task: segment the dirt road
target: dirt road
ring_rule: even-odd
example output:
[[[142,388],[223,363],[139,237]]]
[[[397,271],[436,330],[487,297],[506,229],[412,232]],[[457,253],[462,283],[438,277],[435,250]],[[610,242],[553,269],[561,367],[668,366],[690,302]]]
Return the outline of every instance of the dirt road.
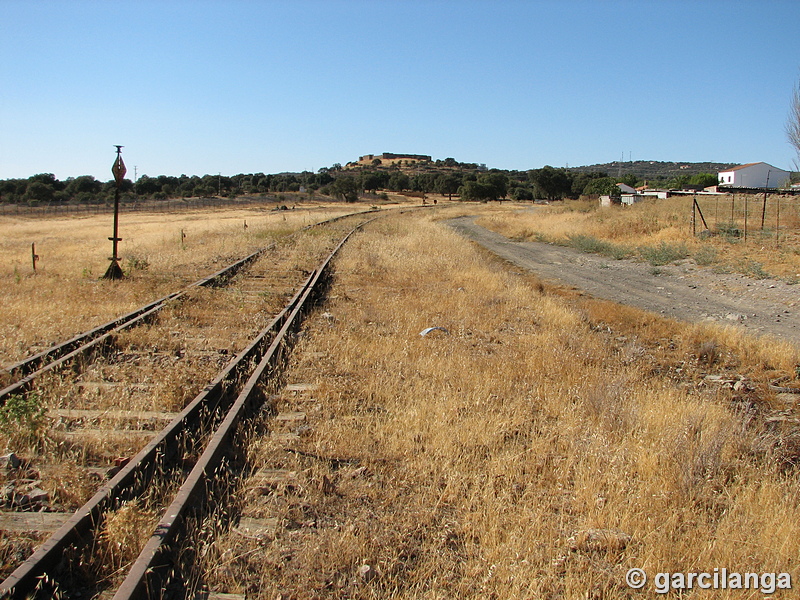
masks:
[[[629,260],[614,260],[564,247],[536,242],[515,242],[474,223],[474,217],[467,216],[446,221],[459,233],[518,266],[535,273],[543,279],[560,282],[582,290],[591,295],[644,309],[668,317],[691,322],[710,321],[741,327],[753,332],[775,336],[800,346],[800,287],[769,279],[758,280],[737,274],[719,274],[688,261],[655,269],[648,264]]]

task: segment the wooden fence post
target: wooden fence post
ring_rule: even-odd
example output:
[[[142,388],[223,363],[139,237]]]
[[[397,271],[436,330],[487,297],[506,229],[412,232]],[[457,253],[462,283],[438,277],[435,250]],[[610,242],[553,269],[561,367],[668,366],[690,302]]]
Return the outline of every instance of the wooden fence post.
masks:
[[[36,254],[35,249],[35,244],[33,241],[31,244],[31,248],[32,266],[34,273],[36,272],[37,268],[37,263],[40,257]]]

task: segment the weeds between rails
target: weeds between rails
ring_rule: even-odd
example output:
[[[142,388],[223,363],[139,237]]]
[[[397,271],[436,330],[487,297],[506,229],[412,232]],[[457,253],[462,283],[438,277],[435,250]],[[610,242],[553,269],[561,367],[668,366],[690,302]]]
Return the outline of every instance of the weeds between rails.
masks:
[[[284,598],[624,598],[633,594],[625,585],[625,571],[636,566],[649,572],[727,569],[797,572],[795,557],[800,549],[797,405],[768,390],[768,382],[785,376],[787,388],[796,389],[798,354],[789,346],[710,326],[688,326],[609,302],[595,301],[542,283],[475,248],[445,228],[421,219],[388,219],[358,235],[337,260],[337,273],[322,315],[309,319],[286,378],[318,385],[304,401],[311,429],[288,450],[276,438],[257,439],[249,450],[253,462],[293,472],[291,483],[253,493],[243,485],[247,514],[276,519],[275,533],[256,539],[225,529],[214,544],[198,550],[204,565],[203,581],[212,592],[242,594],[253,600]],[[278,409],[298,410],[299,398],[283,393]],[[435,324],[448,330],[421,337],[419,332]]]
[[[174,292],[114,320],[77,335],[70,339],[4,368],[0,373],[0,381],[16,383],[0,391],[0,404],[9,396],[23,392],[34,378],[40,374],[64,366],[77,357],[85,354],[95,346],[101,346],[114,334],[152,319],[168,302],[178,300],[194,287],[214,287],[227,284],[238,272],[249,265],[262,254],[275,246],[271,245],[255,252],[212,274],[197,281],[181,292]],[[350,217],[375,212],[371,210],[335,217],[303,227],[301,231],[328,224]],[[25,377],[26,381],[21,384],[17,381],[19,377]]]
[[[321,296],[327,283],[328,267],[332,259],[350,236],[349,233],[315,272],[311,274],[307,283],[298,295],[299,299],[269,349],[253,372],[219,428],[215,433],[181,488],[126,578],[114,596],[115,600],[145,599],[158,595],[165,586],[176,587],[180,596],[192,593],[193,581],[197,579],[195,546],[177,538],[191,527],[186,522],[197,516],[196,502],[205,501],[206,511],[222,516],[230,514],[222,500],[236,484],[237,476],[231,474],[233,462],[244,460],[243,445],[233,444],[234,440],[245,441],[252,430],[247,421],[265,400],[267,390],[276,391],[287,358],[290,341],[287,336],[299,327],[302,312]],[[248,469],[243,463],[236,469],[244,475]],[[201,525],[203,518],[194,518],[195,527]]]
[[[248,210],[194,211],[170,215],[137,213],[126,218],[122,261],[127,277],[123,283],[95,279],[107,266],[104,243],[107,224],[105,218],[0,218],[0,290],[4,310],[0,316],[0,364],[5,366],[121,315],[189,284],[235,260],[303,228],[347,210],[352,215],[352,208],[344,205],[314,205],[287,211],[272,211],[259,207]],[[36,272],[30,271],[30,241],[37,241],[36,251],[41,257]]]

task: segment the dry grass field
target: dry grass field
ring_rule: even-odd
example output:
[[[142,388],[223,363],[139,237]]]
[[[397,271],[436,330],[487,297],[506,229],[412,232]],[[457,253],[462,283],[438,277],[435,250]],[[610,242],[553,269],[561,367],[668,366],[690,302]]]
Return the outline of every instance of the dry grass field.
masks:
[[[210,210],[174,213],[122,213],[120,220],[120,247],[121,265],[129,277],[124,285],[99,279],[108,267],[111,248],[112,219],[110,215],[53,218],[0,216],[0,294],[3,310],[0,314],[0,365],[25,358],[34,349],[42,349],[134,309],[210,274],[281,237],[306,225],[355,210],[341,204],[326,206],[315,203],[307,207],[299,205],[297,210],[273,211],[268,209]],[[39,260],[34,274],[31,262],[31,243],[35,243]]]
[[[22,469],[0,469],[4,490],[0,503],[5,510],[25,508],[24,494],[33,487],[45,492],[44,510],[69,511],[77,509],[94,494],[108,468],[133,455],[180,410],[274,317],[308,274],[351,226],[347,222],[299,231],[304,226],[361,209],[340,205],[287,211],[210,211],[164,215],[124,215],[122,262],[129,277],[119,283],[99,280],[92,266],[99,263],[102,272],[104,255],[94,249],[108,244],[99,236],[106,224],[103,219],[9,219],[3,239],[11,263],[2,276],[3,313],[0,324],[4,340],[3,364],[29,354],[34,350],[108,320],[218,270],[259,248],[271,247],[247,269],[257,278],[238,277],[229,287],[192,289],[182,301],[170,303],[153,322],[116,335],[112,348],[75,372],[70,369],[42,376],[27,394],[10,397],[0,409],[0,454],[13,452],[23,460]],[[117,569],[136,554],[159,515],[157,508],[170,489],[156,486],[150,497],[125,507],[109,519],[98,540],[109,562],[93,570],[117,578]],[[0,572],[6,575],[43,540],[42,534],[0,532]],[[34,235],[41,258],[39,272],[20,275],[23,240]]]
[[[528,218],[519,206],[440,207],[381,218],[353,237],[338,258],[328,299],[308,321],[293,354],[286,381],[316,384],[311,393],[281,393],[274,409],[308,413],[300,439],[289,446],[274,435],[255,437],[248,451],[252,465],[276,464],[294,473],[293,484],[254,494],[245,481],[235,503],[252,516],[277,519],[278,528],[271,538],[251,538],[220,528],[220,541],[199,551],[204,582],[210,589],[266,599],[357,598],[498,598],[594,599],[657,597],[652,579],[657,572],[788,572],[797,586],[800,545],[800,418],[797,394],[777,393],[769,384],[800,388],[797,348],[710,325],[689,325],[547,285],[470,244],[438,220],[466,213],[479,214],[494,227],[512,227]],[[311,211],[259,211],[133,216],[123,225],[123,264],[132,276],[123,284],[98,281],[108,249],[105,219],[6,220],[3,237],[1,355],[5,362],[104,321],[192,281],[304,225],[335,215],[336,208]],[[159,514],[145,503],[126,505],[110,517],[101,539],[111,574],[131,558]],[[105,400],[128,409],[177,409],[187,391],[178,389],[170,405],[153,406],[134,384]],[[702,590],[695,587],[682,598],[761,598],[770,589]],[[39,440],[3,434],[4,449],[31,452],[52,435],[45,427],[32,432]],[[561,217],[574,231],[601,237],[587,213],[566,210]],[[644,569],[651,578],[643,592],[628,589],[624,577],[633,566]],[[71,505],[91,492],[91,486],[76,478],[62,504]],[[145,327],[120,341],[124,347],[148,347],[150,331]],[[28,271],[29,240],[36,241],[41,260],[38,274]],[[531,213],[554,232],[556,217]],[[62,401],[57,377],[46,397]],[[90,389],[74,407],[94,407]],[[203,327],[202,314],[189,318]]]
[[[497,214],[480,222],[484,226],[513,239],[550,242],[574,246],[582,250],[601,253],[614,258],[639,257],[655,265],[688,259],[724,272],[741,272],[758,278],[773,276],[795,283],[800,282],[800,201],[795,197],[769,196],[762,231],[761,224],[763,196],[738,196],[700,197],[698,201],[712,235],[708,237],[692,235],[692,197],[675,197],[665,200],[646,200],[629,207],[598,208],[596,201],[573,201]],[[697,215],[695,231],[700,232],[705,228]],[[744,239],[746,208],[748,239]]]
[[[242,500],[249,515],[278,518],[275,537],[255,540],[232,532],[203,552],[206,584],[213,590],[248,594],[247,598],[514,598],[581,599],[658,597],[651,581],[658,572],[787,572],[798,586],[797,556],[800,551],[800,432],[796,396],[769,390],[770,380],[798,388],[798,356],[795,348],[708,325],[688,325],[552,288],[477,249],[435,220],[454,211],[385,218],[365,228],[342,251],[328,301],[309,322],[294,354],[287,380],[318,385],[301,403],[309,418],[306,432],[293,448],[271,436],[257,439],[251,447],[252,464],[279,464],[296,475],[291,485],[255,495],[243,488]],[[696,587],[673,598],[761,598],[770,589],[703,590]],[[642,592],[627,588],[624,576],[633,566],[644,569],[651,579]],[[280,411],[300,410],[297,394],[283,394],[275,407]],[[510,226],[520,215],[491,209],[490,220]],[[423,336],[426,327],[444,327]],[[794,597],[780,589],[775,597]]]

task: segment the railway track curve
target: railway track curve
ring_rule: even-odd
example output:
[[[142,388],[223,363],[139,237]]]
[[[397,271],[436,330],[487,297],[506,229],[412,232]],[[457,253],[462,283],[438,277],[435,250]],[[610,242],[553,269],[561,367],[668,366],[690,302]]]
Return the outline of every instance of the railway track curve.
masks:
[[[333,257],[362,222],[344,236],[317,268],[312,269],[289,301],[255,337],[162,429],[147,442],[130,461],[119,465],[106,483],[0,584],[0,597],[24,598],[32,594],[46,596],[61,590],[96,584],[88,580],[85,566],[93,561],[86,557],[97,540],[107,513],[144,494],[155,479],[181,474],[191,467],[188,478],[157,526],[151,540],[134,563],[130,576],[121,584],[116,597],[149,597],[175,574],[164,566],[172,564],[171,552],[200,498],[206,495],[229,452],[234,433],[252,409],[264,400],[264,381],[279,378],[281,361],[291,346],[292,337],[305,313],[324,290]],[[214,287],[231,280],[243,269],[264,258],[267,247],[194,284],[185,290],[172,294],[91,331],[84,341],[92,347],[123,329],[144,323],[196,289]],[[27,390],[42,370],[54,371],[86,350],[73,339],[9,369],[20,377],[12,386],[23,383],[17,390]],[[168,505],[169,492],[164,492],[161,501]]]

